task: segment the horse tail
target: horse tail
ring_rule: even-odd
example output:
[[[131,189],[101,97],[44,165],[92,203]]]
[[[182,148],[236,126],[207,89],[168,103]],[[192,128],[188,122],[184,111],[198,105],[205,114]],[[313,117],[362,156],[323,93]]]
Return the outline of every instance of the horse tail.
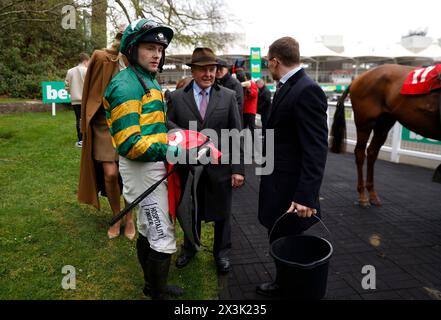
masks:
[[[344,101],[348,95],[350,90],[350,86],[343,92],[341,97],[339,98],[334,115],[333,123],[331,129],[331,144],[330,151],[334,153],[341,153],[345,151],[344,145],[344,141],[346,137],[346,131],[345,110]]]

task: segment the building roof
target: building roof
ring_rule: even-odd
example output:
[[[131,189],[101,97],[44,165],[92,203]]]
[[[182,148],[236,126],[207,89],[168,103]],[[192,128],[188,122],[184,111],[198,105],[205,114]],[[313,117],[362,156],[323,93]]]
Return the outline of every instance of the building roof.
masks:
[[[441,61],[441,47],[435,42],[425,49],[417,53],[408,50],[399,43],[392,43],[386,46],[367,46],[360,43],[359,44],[346,47],[342,53],[338,53],[324,46],[322,42],[310,42],[312,43],[300,44],[301,61],[315,61],[320,62],[327,61],[360,60],[367,62],[398,61],[413,61],[426,60]],[[175,48],[167,52],[167,63],[188,63],[191,59],[192,49],[183,49]],[[216,53],[225,58],[229,58],[234,60],[240,57],[247,58],[250,54],[250,48],[236,46]],[[266,52],[261,52],[263,58]]]

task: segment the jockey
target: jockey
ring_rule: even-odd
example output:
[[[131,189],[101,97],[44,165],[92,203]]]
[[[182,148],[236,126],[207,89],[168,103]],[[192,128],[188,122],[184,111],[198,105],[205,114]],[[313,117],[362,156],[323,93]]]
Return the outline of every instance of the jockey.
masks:
[[[121,40],[120,50],[129,60],[131,66],[114,76],[104,94],[104,104],[107,121],[115,148],[119,156],[119,168],[123,183],[123,195],[128,202],[132,202],[147,189],[166,174],[165,161],[168,153],[175,156],[179,153],[180,148],[168,145],[166,121],[166,106],[160,85],[156,79],[157,71],[161,72],[165,58],[165,50],[174,36],[173,30],[167,26],[161,25],[146,19],[141,19],[134,22],[127,27]],[[138,258],[143,270],[145,283],[143,291],[145,295],[151,295],[152,299],[167,299],[170,295],[177,296],[184,294],[181,288],[166,285],[169,271],[171,256],[176,250],[175,226],[169,214],[167,183],[164,181],[148,196],[139,205],[137,224],[139,235],[137,242],[137,250]]]

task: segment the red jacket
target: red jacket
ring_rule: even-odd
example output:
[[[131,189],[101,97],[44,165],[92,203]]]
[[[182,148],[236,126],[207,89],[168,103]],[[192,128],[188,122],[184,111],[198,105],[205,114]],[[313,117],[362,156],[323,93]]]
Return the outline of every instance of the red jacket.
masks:
[[[251,87],[249,88],[245,88],[244,91],[244,102],[243,113],[250,114],[256,114],[257,112],[258,92],[258,88],[256,84],[252,81],[250,81],[251,83]]]

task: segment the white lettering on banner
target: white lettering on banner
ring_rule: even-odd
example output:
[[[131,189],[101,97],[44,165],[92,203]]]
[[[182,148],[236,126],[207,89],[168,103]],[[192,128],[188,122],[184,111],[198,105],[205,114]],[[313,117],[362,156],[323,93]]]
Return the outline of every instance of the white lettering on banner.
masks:
[[[252,72],[260,72],[260,65],[258,64],[252,64]]]
[[[53,99],[57,99],[58,95],[58,91],[56,89],[52,89],[52,88],[49,84],[46,88],[48,89],[46,90],[48,99],[53,100]]]
[[[47,85],[46,88],[46,95],[48,100],[62,99],[64,100],[69,98],[69,94],[66,89],[60,89],[58,90],[54,88],[53,89],[51,85]]]
[[[410,130],[409,138],[413,140],[422,140],[423,138],[422,136],[415,133],[411,131]]]
[[[62,89],[58,91],[58,94],[59,98],[63,99],[67,99],[68,98],[68,94],[66,90],[64,89]]]
[[[425,138],[425,137],[415,133],[412,131],[410,131],[409,134],[409,138],[412,140],[422,140],[427,139],[429,141],[433,142],[437,142],[438,140],[427,138]]]

